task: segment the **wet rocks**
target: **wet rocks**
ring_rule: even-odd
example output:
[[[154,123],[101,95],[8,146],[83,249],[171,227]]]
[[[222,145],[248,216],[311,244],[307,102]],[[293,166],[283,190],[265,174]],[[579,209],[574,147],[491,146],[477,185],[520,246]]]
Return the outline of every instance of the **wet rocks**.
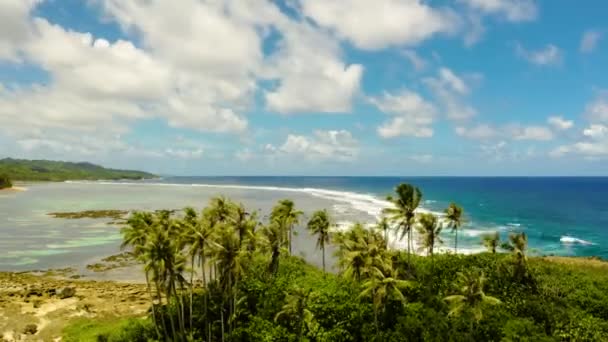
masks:
[[[76,288],[74,287],[68,287],[70,286],[62,288],[57,292],[57,296],[61,299],[64,299],[73,297],[76,293]]]

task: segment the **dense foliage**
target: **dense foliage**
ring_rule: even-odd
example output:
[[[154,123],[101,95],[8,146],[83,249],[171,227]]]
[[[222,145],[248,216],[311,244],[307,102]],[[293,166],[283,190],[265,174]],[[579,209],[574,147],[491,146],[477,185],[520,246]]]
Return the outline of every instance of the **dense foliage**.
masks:
[[[66,331],[65,341],[79,340],[80,333],[102,341],[366,341],[608,341],[608,266],[602,262],[563,264],[541,258],[528,258],[526,234],[514,234],[503,244],[492,236],[483,239],[491,252],[476,255],[434,254],[432,249],[441,226],[455,227],[454,218],[439,219],[428,214],[410,216],[410,210],[422,195],[417,190],[411,191],[401,186],[395,208],[388,211],[389,218],[373,229],[356,223],[349,231],[326,233],[333,224],[326,211],[316,212],[306,226],[316,236],[320,250],[330,241],[337,247],[335,258],[340,270],[338,274],[327,273],[289,254],[290,231],[300,215],[291,201],[281,201],[274,209],[267,224],[260,222],[257,215],[224,198],[216,198],[200,213],[188,208],[179,216],[166,212],[133,214],[123,232],[124,242],[145,265],[152,303],[149,318],[136,324],[114,323],[110,332],[106,324],[96,325],[80,321]],[[386,249],[385,233],[387,220],[406,238],[414,227],[418,229],[420,241],[428,256]],[[500,249],[508,253],[494,253]]]
[[[5,174],[10,175],[13,180],[42,181],[87,180],[95,180],[104,179],[108,180],[125,179],[143,179],[156,177],[146,172],[136,171],[108,169],[94,164],[84,162],[78,163],[41,160],[24,160],[7,158],[0,160],[0,174]]]
[[[0,189],[12,188],[12,183],[10,179],[7,175],[4,175],[0,174]]]

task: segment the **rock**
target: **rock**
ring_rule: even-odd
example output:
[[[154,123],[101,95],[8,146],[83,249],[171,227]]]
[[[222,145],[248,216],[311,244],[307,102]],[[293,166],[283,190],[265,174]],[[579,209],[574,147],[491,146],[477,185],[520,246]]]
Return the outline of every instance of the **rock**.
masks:
[[[33,305],[34,308],[38,308],[42,305],[43,301],[39,299],[36,299],[32,301]]]
[[[25,297],[36,296],[41,297],[43,294],[42,290],[36,287],[29,287],[25,292]]]
[[[23,333],[27,335],[27,334],[31,334],[32,335],[36,334],[37,330],[37,325],[35,324],[27,324],[24,329],[23,332]]]
[[[76,293],[76,289],[73,287],[64,287],[57,292],[57,294],[60,299],[64,299],[73,297]]]

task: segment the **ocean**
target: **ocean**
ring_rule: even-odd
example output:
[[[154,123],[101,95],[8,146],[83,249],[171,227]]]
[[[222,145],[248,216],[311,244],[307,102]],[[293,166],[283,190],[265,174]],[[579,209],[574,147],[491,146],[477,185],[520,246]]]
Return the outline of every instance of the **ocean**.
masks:
[[[608,178],[553,177],[549,178],[473,177],[177,177],[167,177],[162,179],[133,182],[76,182],[27,184],[28,191],[19,193],[9,192],[0,193],[0,270],[7,271],[41,269],[71,266],[81,269],[87,264],[119,251],[120,237],[118,227],[106,224],[104,220],[68,220],[49,217],[48,212],[96,209],[122,209],[131,210],[178,209],[187,206],[202,208],[212,196],[223,195],[245,204],[249,208],[267,214],[276,201],[283,198],[292,198],[298,207],[308,214],[317,209],[328,208],[341,230],[354,222],[373,223],[387,204],[385,199],[399,183],[405,182],[418,186],[423,192],[422,210],[441,213],[453,200],[465,209],[466,222],[459,236],[459,253],[474,253],[483,251],[480,241],[483,234],[498,231],[504,240],[510,232],[524,232],[528,235],[530,253],[535,255],[591,256],[608,257]],[[319,263],[319,253],[315,249],[314,239],[301,229],[294,243],[296,252],[314,263]],[[443,250],[451,250],[453,246],[453,235],[447,230],[441,235],[444,242]],[[391,246],[401,249],[405,244],[392,235]]]

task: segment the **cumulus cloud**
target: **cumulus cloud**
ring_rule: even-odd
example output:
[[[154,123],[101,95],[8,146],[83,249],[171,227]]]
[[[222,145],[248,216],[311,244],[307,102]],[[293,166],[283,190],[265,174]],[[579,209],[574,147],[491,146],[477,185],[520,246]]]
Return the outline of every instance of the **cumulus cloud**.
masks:
[[[346,162],[355,160],[358,156],[359,152],[359,146],[358,142],[349,131],[343,130],[330,130],[326,131],[320,130],[316,130],[312,136],[289,134],[285,142],[281,145],[277,147],[268,143],[265,147],[265,151],[293,158],[303,158],[312,161],[333,161]]]
[[[409,90],[405,89],[394,94],[386,92],[381,96],[377,97],[372,97],[368,100],[381,111],[385,113],[393,116],[393,118],[381,125],[378,129],[378,134],[384,138],[391,138],[399,136],[430,137],[434,134],[432,126],[436,115],[436,109],[434,105],[428,102],[418,94]]]
[[[455,120],[465,120],[477,115],[476,109],[465,103],[466,97],[471,91],[470,87],[464,77],[458,75],[448,68],[443,67],[439,69],[438,73],[436,77],[428,77],[423,80],[440,103],[448,119]],[[467,75],[471,79],[480,79],[481,75]]]
[[[563,63],[564,54],[562,50],[558,47],[552,44],[548,44],[544,47],[540,49],[536,50],[530,50],[526,49],[523,45],[518,42],[515,45],[515,52],[519,57],[524,59],[533,64],[540,66],[550,66],[559,65]]]
[[[560,116],[553,116],[548,118],[547,122],[553,127],[557,130],[564,131],[562,130],[567,130],[573,127],[574,123],[572,120],[567,120]]]
[[[596,48],[602,36],[601,32],[593,30],[589,30],[585,32],[582,37],[580,44],[579,51],[583,53],[589,53],[593,52]]]
[[[547,141],[553,139],[553,132],[549,128],[542,126],[513,126],[508,129],[514,140],[526,140]]]
[[[499,133],[496,129],[489,125],[485,124],[479,124],[469,128],[462,126],[455,127],[455,131],[458,136],[464,137],[469,139],[480,140],[484,140],[491,139],[499,135]]]
[[[336,32],[338,36],[347,39],[359,48],[370,50],[382,49],[391,46],[411,45],[419,43],[439,33],[453,33],[459,28],[459,19],[453,12],[445,8],[435,8],[420,0],[377,0],[373,1],[363,0],[301,0],[301,6],[304,14],[320,25]]]
[[[350,112],[353,97],[358,93],[363,72],[363,67],[358,64],[346,65],[340,58],[340,49],[338,43],[306,23],[298,26],[287,26],[283,32],[283,38],[278,51],[269,58],[270,64],[276,66],[267,70],[271,79],[276,79],[280,82],[277,88],[267,91],[265,95],[267,106],[270,110],[285,114],[303,112]]]
[[[30,12],[41,0],[4,0],[0,2],[0,60],[6,60],[15,62],[20,60],[19,51],[19,45],[28,39],[31,33],[29,23],[29,16]]]
[[[538,16],[538,9],[535,0],[459,0],[459,2],[464,3],[472,9],[484,14],[489,14],[502,16],[507,20],[514,22],[528,21],[533,20]]]
[[[579,141],[569,145],[563,145],[559,146],[550,152],[550,155],[554,157],[561,157],[568,154],[572,154],[586,158],[603,158],[608,157],[608,126],[601,124],[592,124],[583,130],[581,139]]]

